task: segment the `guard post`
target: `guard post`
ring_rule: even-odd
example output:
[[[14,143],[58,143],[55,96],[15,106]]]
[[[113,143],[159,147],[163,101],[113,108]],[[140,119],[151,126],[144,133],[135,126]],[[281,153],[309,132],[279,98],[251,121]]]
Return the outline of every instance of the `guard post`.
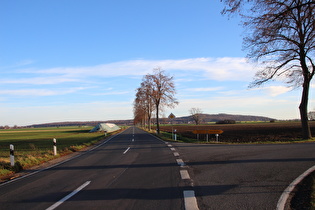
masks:
[[[14,145],[10,144],[10,165],[13,167],[15,165],[14,150]]]
[[[174,139],[174,135],[173,126],[173,120],[176,116],[172,113],[167,117],[171,120],[172,130],[172,139]],[[176,134],[175,133],[175,135],[176,135]]]
[[[57,142],[55,138],[53,140],[53,150],[55,157],[57,154]]]
[[[216,142],[218,142],[219,133],[220,134],[224,133],[223,132],[222,130],[194,130],[193,133],[196,134],[197,134],[197,138],[199,141],[199,134],[206,134],[206,139],[208,143],[209,139],[208,135],[211,134],[215,134],[216,138]]]
[[[219,134],[215,134],[216,138],[216,142],[218,142]]]

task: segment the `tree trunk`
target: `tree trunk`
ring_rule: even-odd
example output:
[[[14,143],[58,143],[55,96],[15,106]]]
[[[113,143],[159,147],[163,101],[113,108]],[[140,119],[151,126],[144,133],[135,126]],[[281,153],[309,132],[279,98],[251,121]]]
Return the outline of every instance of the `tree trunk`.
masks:
[[[148,130],[151,131],[151,116],[148,116]]]
[[[299,106],[301,120],[302,128],[302,135],[303,139],[308,139],[312,138],[312,137],[309,125],[308,116],[308,108],[307,110],[308,105],[309,91],[310,81],[308,78],[304,77],[303,89],[302,94],[301,102]]]
[[[159,107],[157,104],[156,109],[156,122],[157,126],[156,124],[157,128],[156,131],[157,129],[157,133],[159,136],[160,132],[159,119]]]

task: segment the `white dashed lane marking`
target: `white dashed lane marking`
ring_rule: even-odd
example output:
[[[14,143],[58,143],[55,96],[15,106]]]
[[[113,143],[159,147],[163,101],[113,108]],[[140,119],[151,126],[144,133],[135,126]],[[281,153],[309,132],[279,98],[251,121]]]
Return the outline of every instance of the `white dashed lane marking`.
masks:
[[[182,179],[190,179],[190,178],[189,174],[187,170],[180,170],[180,174]]]
[[[197,201],[195,196],[195,192],[192,190],[188,190],[183,192],[184,196],[185,208],[185,210],[197,210],[199,209],[197,203]]]
[[[183,192],[184,200],[185,210],[199,210],[196,197],[195,196],[195,191],[193,190],[186,190],[184,191]],[[180,170],[180,175],[182,180],[189,180],[191,179],[189,174],[187,170]],[[175,157],[179,157],[179,153],[174,151],[176,151],[176,150],[172,145],[167,142],[164,143],[169,147],[172,152],[173,150],[173,154]],[[184,161],[181,159],[177,158],[176,160],[178,165],[181,167],[184,167],[185,165]]]
[[[179,166],[185,166],[185,164],[182,159],[176,159],[177,162]]]

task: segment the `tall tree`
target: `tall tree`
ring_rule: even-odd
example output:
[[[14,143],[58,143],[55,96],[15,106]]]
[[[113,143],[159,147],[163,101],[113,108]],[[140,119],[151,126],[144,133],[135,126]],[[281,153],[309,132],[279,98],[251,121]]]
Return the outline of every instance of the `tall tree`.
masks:
[[[202,119],[202,115],[201,117],[202,111],[200,108],[192,108],[189,110],[189,114],[190,113],[192,117],[195,122],[196,125],[200,124],[200,123]]]
[[[139,118],[143,118],[144,122],[148,124],[148,129],[151,130],[151,119],[152,113],[154,110],[154,103],[152,97],[150,97],[150,93],[151,89],[150,84],[149,84],[145,81],[144,80],[141,84],[141,86],[137,89],[136,98],[134,104],[134,108],[136,111],[135,117],[138,113],[142,113],[141,117]]]
[[[222,13],[239,13],[244,19],[244,25],[250,30],[248,34],[244,39],[244,45],[249,51],[248,57],[263,65],[263,69],[258,71],[253,82],[250,86],[258,86],[268,81],[278,78],[285,79],[288,84],[302,87],[302,95],[299,107],[302,127],[302,135],[304,139],[312,138],[308,121],[308,107],[310,83],[314,75],[315,67],[314,63],[315,47],[315,0],[222,0],[227,5]]]
[[[151,99],[153,100],[154,106],[156,113],[156,121],[157,131],[158,135],[160,133],[160,129],[159,116],[161,108],[165,107],[173,108],[178,102],[176,98],[175,97],[176,92],[173,77],[171,76],[166,75],[164,71],[159,68],[155,68],[153,71],[153,74],[149,74],[145,75],[143,81],[146,85],[149,88],[148,93]]]
[[[140,124],[142,125],[140,126],[144,126],[145,124],[145,120],[146,112],[145,114],[143,107],[144,109],[143,104],[139,103],[139,101],[137,100],[135,100],[134,105],[134,110],[133,108],[134,114],[134,123],[135,125]]]

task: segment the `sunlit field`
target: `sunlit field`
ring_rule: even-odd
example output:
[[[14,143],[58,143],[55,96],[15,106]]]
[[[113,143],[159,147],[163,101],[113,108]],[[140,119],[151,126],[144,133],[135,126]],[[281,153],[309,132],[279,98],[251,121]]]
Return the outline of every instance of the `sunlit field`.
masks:
[[[19,129],[0,130],[0,176],[2,176],[43,163],[44,162],[81,149],[85,147],[93,144],[104,138],[104,133],[89,133],[92,127],[61,127],[59,128],[55,127],[53,128],[41,128]],[[15,167],[10,167],[10,144],[14,144]],[[54,156],[53,151],[53,140],[55,137],[57,141],[57,156]]]

